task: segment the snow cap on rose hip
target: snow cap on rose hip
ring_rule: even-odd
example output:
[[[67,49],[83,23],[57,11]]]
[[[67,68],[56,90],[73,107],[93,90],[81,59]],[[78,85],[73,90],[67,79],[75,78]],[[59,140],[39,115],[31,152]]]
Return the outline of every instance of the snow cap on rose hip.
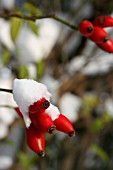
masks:
[[[25,124],[28,129],[29,125],[30,127],[31,121],[29,117],[29,106],[31,105],[42,98],[44,98],[49,101],[51,96],[51,95],[48,91],[46,86],[43,84],[30,79],[15,79],[13,85],[13,97],[19,108],[23,116],[25,123]]]
[[[54,105],[50,103],[50,106],[45,110],[45,114],[46,113],[51,117],[52,121],[53,121],[59,117],[60,113],[59,109]]]

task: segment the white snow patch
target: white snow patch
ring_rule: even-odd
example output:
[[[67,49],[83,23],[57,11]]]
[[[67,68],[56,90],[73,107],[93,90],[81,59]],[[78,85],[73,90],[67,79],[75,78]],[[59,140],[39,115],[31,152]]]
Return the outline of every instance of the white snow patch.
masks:
[[[8,134],[8,127],[6,126],[7,125],[2,122],[0,122],[0,139],[1,139],[5,138]]]
[[[2,107],[0,109],[0,121],[1,121],[7,126],[11,125],[14,121],[16,117],[16,115],[14,109]]]
[[[5,20],[1,18],[0,21],[0,40],[10,51],[14,51],[15,47],[13,42],[11,38],[10,29],[10,22]]]
[[[5,170],[11,167],[13,163],[13,161],[11,157],[4,155],[0,155],[0,168],[1,170]]]
[[[44,97],[48,100],[50,100],[51,95],[48,91],[46,86],[44,84],[36,82],[36,81],[29,79],[15,79],[13,85],[13,95],[14,99],[19,107],[21,112],[22,112],[26,126],[29,127],[31,122],[29,117],[28,116],[28,110],[29,106],[33,104],[35,102],[39,100],[43,97]]]
[[[0,3],[1,7],[2,7],[9,10],[13,9],[15,4],[15,0],[0,0]]]
[[[48,88],[48,89],[50,92],[50,93],[54,94],[52,97],[52,101],[54,104],[57,103],[58,95],[57,91],[58,92],[57,88],[58,90],[59,86],[59,80],[55,79],[50,75],[48,73],[46,74],[45,74],[41,80],[41,83],[45,84]]]
[[[71,61],[68,66],[69,73],[72,74],[77,71],[80,70],[85,63],[86,59],[85,56],[79,55],[81,56],[77,56],[72,60]]]
[[[105,107],[111,117],[113,118],[113,99],[109,98],[110,99],[107,99],[105,103]]]
[[[27,67],[29,74],[29,78],[31,79],[35,79],[37,74],[36,66],[34,64],[30,63],[30,65],[29,63]]]
[[[100,55],[96,55],[96,56],[92,58],[88,58],[82,55],[76,57],[70,62],[68,66],[68,70],[70,74],[74,74],[76,71],[80,71],[84,74],[86,75],[90,75],[103,74],[108,72],[113,65],[113,55],[111,54],[104,53],[106,54],[102,55],[104,54]],[[87,63],[86,65],[85,67],[85,63]],[[88,64],[87,62],[88,60]]]
[[[65,93],[61,98],[59,102],[59,107],[62,114],[63,114],[70,119],[71,122],[75,122],[73,121],[77,120],[78,116],[78,113],[77,113],[79,110],[81,105],[81,101],[82,102],[80,98],[70,93]]]
[[[96,56],[91,60],[93,61],[90,61],[88,65],[82,69],[83,74],[89,75],[102,74],[107,73],[109,70],[111,66],[112,68],[113,62],[113,55],[111,54],[107,54],[103,55]]]
[[[53,121],[57,118],[59,117],[60,113],[60,112],[57,107],[51,104],[50,105],[46,110],[46,113],[50,116]]]
[[[37,19],[36,23],[38,31],[38,35],[36,35],[24,24],[21,28],[19,32],[19,34],[16,40],[16,44],[19,50],[19,59],[22,63],[27,64],[31,62],[37,62],[44,58],[45,58],[48,56],[52,49],[58,39],[60,32],[61,29],[60,28],[58,23],[51,19],[46,19],[38,21]]]

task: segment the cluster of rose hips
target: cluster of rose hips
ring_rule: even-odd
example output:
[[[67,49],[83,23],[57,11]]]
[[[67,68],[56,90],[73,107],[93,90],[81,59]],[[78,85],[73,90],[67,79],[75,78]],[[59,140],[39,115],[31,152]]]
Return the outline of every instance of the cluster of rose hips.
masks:
[[[82,21],[79,25],[79,30],[82,35],[86,37],[92,41],[99,47],[103,50],[110,53],[113,53],[113,41],[109,36],[105,30],[102,28],[111,27],[113,26],[113,18],[110,16],[99,16],[95,18],[92,23],[90,21],[86,20]]]
[[[43,157],[45,154],[44,150],[45,144],[45,140],[43,134],[43,133],[47,133],[51,134],[56,130],[63,132],[67,134],[71,137],[75,135],[75,132],[73,126],[69,120],[69,119],[64,116],[65,115],[59,114],[58,118],[57,118],[53,121],[50,116],[46,113],[46,109],[49,108],[50,104],[50,102],[46,99],[44,97],[42,98],[36,102],[29,106],[29,117],[32,123],[31,123],[29,128],[26,128],[26,140],[27,144],[31,150],[38,154],[39,157]],[[15,109],[19,116],[23,119],[23,116],[18,107],[15,108]],[[54,113],[54,110],[53,111]]]

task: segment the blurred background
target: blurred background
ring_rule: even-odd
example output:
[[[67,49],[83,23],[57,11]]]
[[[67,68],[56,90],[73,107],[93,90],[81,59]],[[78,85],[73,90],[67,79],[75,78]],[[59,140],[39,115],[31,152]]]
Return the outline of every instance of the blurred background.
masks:
[[[100,49],[93,43],[84,37],[76,30],[72,29],[53,19],[42,19],[35,22],[14,18],[4,17],[6,18],[0,18],[0,88],[11,89],[14,78],[30,78],[45,84],[52,95],[51,101],[60,109],[61,113],[68,117],[73,124],[76,132],[76,136],[71,138],[61,132],[57,132],[53,135],[45,134],[46,145],[45,150],[46,154],[44,158],[40,158],[26,146],[25,137],[25,129],[22,121],[13,109],[16,105],[13,99],[12,94],[0,92],[0,170],[113,170],[113,54],[106,53]],[[83,19],[87,19],[91,21],[98,15],[113,15],[113,0],[53,0],[0,0],[0,11],[3,11],[7,13],[12,11],[20,14],[33,15],[43,15],[54,14],[60,18],[74,25],[78,26]],[[106,30],[113,39],[113,28],[107,28]]]

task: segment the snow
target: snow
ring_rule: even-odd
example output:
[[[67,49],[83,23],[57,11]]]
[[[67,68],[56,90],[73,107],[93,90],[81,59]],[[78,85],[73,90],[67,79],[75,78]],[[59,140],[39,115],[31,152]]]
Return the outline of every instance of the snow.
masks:
[[[68,72],[73,75],[75,72],[80,71],[85,75],[89,75],[104,74],[108,72],[109,72],[109,71],[113,65],[113,55],[111,54],[105,53],[104,55],[102,54],[99,55],[99,54],[94,57],[89,59],[89,61],[86,65],[85,67],[85,64],[87,60],[88,59],[84,56],[86,55],[82,56],[84,55],[80,55],[71,60],[71,61],[67,66]]]
[[[15,0],[0,0],[0,6],[6,9],[11,10],[13,9],[15,4]]]
[[[65,115],[67,117],[68,117],[71,122],[75,122],[73,121],[77,120],[78,116],[78,113],[77,113],[79,110],[82,103],[81,99],[75,95],[72,94],[68,92],[64,94],[61,98],[59,102],[59,107],[61,111],[61,113]]]
[[[113,99],[112,98],[108,98],[105,103],[105,107],[111,117],[113,118]]]
[[[11,167],[13,163],[13,161],[11,157],[9,156],[4,155],[0,155],[0,170],[5,170]]]
[[[45,19],[41,20],[36,20],[37,29],[38,31],[38,35],[36,35],[28,28],[26,24],[23,24],[19,32],[18,36],[16,40],[16,44],[18,48],[19,54],[19,59],[21,63],[27,64],[33,62],[37,62],[48,56],[52,49],[59,37],[61,28],[59,26],[58,22],[55,21],[51,19]]]
[[[10,51],[14,51],[15,49],[14,43],[13,42],[11,38],[10,29],[10,22],[5,20],[1,18],[0,21],[0,40]]]
[[[81,69],[85,63],[86,59],[85,60],[85,56],[81,55],[79,56],[77,56],[73,59],[71,61],[68,66],[67,66],[70,74],[72,74],[77,71]]]
[[[16,115],[14,109],[13,109],[6,107],[2,107],[5,106],[9,106],[13,107],[17,106],[13,99],[13,95],[10,93],[6,93],[1,91],[0,94],[0,100],[1,98],[0,103],[0,130],[1,128],[0,135],[0,139],[2,139],[8,135],[8,131],[9,125],[11,125],[14,121],[16,117]],[[12,87],[12,77],[10,72],[9,69],[8,69],[5,68],[0,70],[0,88],[11,89]]]
[[[31,122],[29,117],[28,114],[28,110],[29,106],[33,104],[35,102],[39,100],[43,97],[44,97],[48,100],[50,100],[51,94],[48,92],[47,88],[44,84],[40,83],[37,82],[31,79],[15,79],[13,85],[13,97],[19,107],[21,112],[22,112],[26,126],[27,127],[29,127]]]
[[[1,107],[0,110],[0,120],[7,126],[11,125],[14,121],[16,116],[14,109],[3,107]]]
[[[87,75],[91,75],[102,74],[107,73],[109,71],[113,64],[113,55],[111,54],[107,54],[107,53],[104,55],[95,56],[95,58],[91,61],[89,63],[86,67],[82,68],[84,69],[82,70],[83,74]]]
[[[43,78],[41,78],[41,83],[45,84],[48,88],[48,89],[50,92],[50,93],[54,94],[52,97],[52,101],[55,105],[57,103],[58,95],[59,82],[60,81],[54,78],[50,75],[49,76],[48,72],[44,74]]]
[[[51,104],[50,105],[46,110],[46,113],[51,117],[53,121],[57,118],[59,117],[60,113],[60,112],[57,107]]]
[[[1,122],[0,123],[0,139],[1,139],[5,138],[8,134],[8,128],[5,123]]]

